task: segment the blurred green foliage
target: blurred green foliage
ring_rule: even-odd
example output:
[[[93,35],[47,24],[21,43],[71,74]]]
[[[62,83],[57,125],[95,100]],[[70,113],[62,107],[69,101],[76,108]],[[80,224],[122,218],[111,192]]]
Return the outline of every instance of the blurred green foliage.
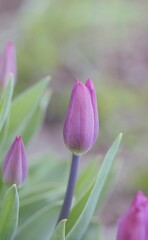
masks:
[[[33,82],[38,80],[42,75],[51,75],[52,79],[51,84],[53,92],[50,104],[47,113],[47,119],[52,128],[54,124],[63,123],[70,94],[75,78],[85,81],[88,77],[92,77],[95,83],[98,99],[100,118],[100,134],[97,145],[94,150],[98,152],[104,151],[113,137],[120,131],[123,131],[124,135],[122,146],[123,170],[120,179],[118,189],[122,189],[122,179],[125,181],[126,189],[137,191],[138,188],[145,190],[147,189],[147,160],[148,156],[147,149],[148,112],[147,109],[148,99],[147,95],[148,89],[148,51],[148,17],[147,13],[148,5],[148,1],[104,0],[84,0],[80,1],[64,0],[50,0],[38,1],[33,0],[25,2],[18,13],[16,41],[18,63],[18,80],[16,93],[25,88]]]
[[[147,11],[148,3],[145,1],[104,0],[100,1],[93,0],[77,1],[60,0],[62,1],[51,0],[39,1],[37,2],[33,0],[23,6],[20,16],[18,47],[17,46],[18,58],[18,90],[26,87],[30,82],[35,81],[42,75],[50,74],[52,78],[51,85],[53,89],[53,93],[47,115],[47,119],[51,126],[57,123],[63,123],[70,94],[73,83],[77,77],[84,82],[88,77],[92,77],[95,83],[98,99],[100,118],[100,135],[96,149],[103,149],[119,131],[123,131],[124,137],[122,146],[125,168],[127,163],[129,168],[138,161],[142,162],[148,157],[146,139],[146,132],[148,128],[147,94],[148,88],[148,79],[147,63],[148,55],[147,51],[148,47],[148,40],[147,42],[148,30]]]
[[[138,114],[139,110],[145,112],[145,100],[147,96],[147,73],[145,73],[145,54],[141,48],[141,44],[146,41],[146,36],[147,30],[144,32],[147,25],[147,15],[145,9],[147,3],[142,5],[139,1],[135,2],[119,1],[93,1],[89,0],[81,1],[70,1],[64,0],[60,1],[52,0],[50,1],[33,1],[23,8],[21,18],[19,30],[20,35],[18,49],[18,89],[23,88],[32,81],[36,81],[39,75],[47,74],[51,74],[52,78],[52,85],[54,90],[49,111],[47,116],[50,122],[60,122],[64,117],[67,103],[72,85],[76,77],[82,80],[92,77],[95,81],[97,91],[100,110],[101,122],[103,129],[109,126],[108,121],[113,124],[108,130],[111,132],[117,125],[117,133],[120,128],[126,132],[130,131],[131,134],[139,128],[141,118],[136,123],[130,122],[130,118],[135,118]],[[143,68],[139,68],[139,64],[143,64]]]
[[[82,240],[87,231],[94,240],[98,234],[96,225],[100,226],[98,222],[93,223],[92,219],[96,209],[102,202],[114,177],[111,171],[122,137],[120,133],[108,151],[100,168],[97,161],[92,161],[81,173],[76,185],[76,190],[74,195],[72,208],[67,223],[59,223],[58,227],[55,229],[56,224],[65,193],[65,182],[67,182],[67,177],[69,169],[69,161],[58,161],[49,151],[47,155],[43,151],[41,155],[34,159],[28,156],[29,173],[25,185],[20,188],[16,187],[15,182],[11,182],[13,185],[6,191],[6,187],[1,181],[0,191],[0,195],[3,201],[0,201],[0,236],[2,240],[23,239],[37,240],[44,239],[61,239],[65,240],[72,239]],[[18,135],[22,136],[26,145],[30,142],[32,138],[42,124],[49,99],[49,90],[46,96],[49,80],[47,77],[16,97],[12,100],[11,98],[13,90],[13,76],[10,76],[9,84],[3,92],[1,98],[1,106],[0,123],[2,127],[1,134],[2,141],[1,146],[1,157],[0,164],[2,168],[4,156],[8,150],[14,137]],[[8,153],[11,159],[11,153],[10,149]],[[17,168],[17,161],[13,166]],[[10,97],[8,93],[12,93]],[[20,156],[15,155],[16,158]]]

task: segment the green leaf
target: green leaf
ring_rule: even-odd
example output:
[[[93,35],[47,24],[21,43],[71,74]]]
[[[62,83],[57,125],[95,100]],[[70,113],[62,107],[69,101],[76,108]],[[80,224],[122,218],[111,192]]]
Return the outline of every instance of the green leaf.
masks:
[[[44,182],[49,182],[49,181],[57,183],[57,182],[62,183],[67,183],[67,181],[69,170],[69,164],[70,162],[63,160],[59,162],[55,157],[53,154],[49,153],[39,158],[36,158],[32,159],[32,163],[30,160],[29,169],[30,174],[25,185],[23,189],[23,193],[26,188],[30,188],[33,185],[39,185]]]
[[[101,235],[100,225],[97,223],[90,223],[90,224],[87,230],[82,239],[83,240],[97,240],[95,239],[99,240],[102,240]]]
[[[22,227],[25,226],[25,222],[26,224],[31,217],[31,220],[33,216],[37,217],[37,215],[36,215],[38,212],[39,211],[45,207],[49,207],[48,213],[43,214],[42,216],[44,219],[44,224],[46,224],[47,228],[47,232],[48,234],[49,227],[49,223],[50,219],[52,222],[52,216],[51,211],[52,213],[51,207],[53,208],[58,202],[58,207],[62,205],[63,196],[61,197],[57,196],[61,193],[54,193],[52,190],[51,194],[49,193],[48,192],[48,196],[44,197],[44,199],[38,199],[31,203],[31,201],[30,200],[30,204],[24,205],[24,203],[20,201],[21,203],[20,207],[19,228],[19,232],[20,230],[20,226],[22,230]],[[53,221],[56,221],[56,218],[59,216],[57,216],[53,218]],[[41,233],[42,231],[44,228],[44,226],[42,230],[42,228],[40,225],[40,229]],[[47,223],[45,223],[45,219],[47,215]],[[41,215],[39,219],[39,225],[41,220]],[[29,227],[28,225],[27,229]],[[59,212],[58,213],[59,215]]]
[[[31,117],[30,122],[29,120],[28,126],[23,133],[22,136],[24,143],[27,144],[28,140],[30,141],[41,126],[44,119],[47,108],[49,102],[50,96],[50,92],[46,92],[42,98],[38,106],[35,110]]]
[[[13,91],[14,81],[13,76],[11,73],[9,82],[8,84],[2,95],[0,103],[0,132],[6,120],[9,113],[10,108],[11,104],[12,94],[13,96]]]
[[[65,240],[65,226],[67,219],[63,219],[57,226],[53,234],[50,239],[51,240]]]
[[[8,190],[5,195],[4,198],[2,208],[0,214],[0,239],[3,240],[10,240],[14,239],[14,235],[15,235],[18,223],[19,205],[19,199],[17,191],[16,185],[12,185]]]
[[[16,134],[22,134],[28,126],[28,122],[29,122],[35,110],[38,106],[41,100],[45,90],[49,81],[49,79],[47,78],[39,82],[32,87],[27,90],[21,94],[16,98],[14,100],[11,107],[9,119],[9,125],[8,136],[10,139],[11,142],[13,138],[14,138]]]
[[[107,153],[96,180],[94,186],[92,186],[88,192],[83,196],[73,208],[68,219],[66,227],[66,240],[76,240],[74,239],[80,240],[83,236],[87,229],[95,210],[98,201],[100,197],[107,178],[109,173],[112,166],[113,161],[117,152],[122,136],[122,134],[120,134],[115,141]]]
[[[100,165],[99,167],[99,163],[98,159],[94,159],[96,160],[90,162],[90,164],[88,164],[88,165],[83,171],[80,175],[77,181],[75,192],[74,197],[75,195],[76,201],[76,202],[87,192],[95,181],[97,176],[98,172]]]
[[[50,185],[45,187],[47,188],[43,189],[39,188],[39,193],[32,191],[28,196],[27,193],[23,199],[21,199],[21,207],[28,207],[28,205],[32,205],[33,205],[33,203],[35,208],[35,203],[40,202],[47,202],[47,201],[53,203],[51,202],[55,201],[55,200],[60,198],[62,200],[64,193],[65,188],[62,187],[64,186],[55,187],[57,186],[50,186],[51,182],[47,182],[47,184]],[[26,214],[28,210],[29,209],[26,209]],[[44,188],[44,186],[42,187]]]
[[[116,161],[113,165],[109,172],[107,177],[103,188],[100,196],[98,200],[96,211],[97,210],[99,209],[99,211],[102,210],[102,206],[104,205],[105,200],[108,196],[112,190],[113,183],[115,179],[118,167],[119,167],[118,161]]]
[[[49,235],[52,231],[53,232],[60,209],[61,205],[60,206],[58,202],[53,201],[52,205],[45,202],[44,205],[33,213],[24,221],[22,223],[18,228],[17,234],[16,235],[15,240],[27,240],[25,239],[34,240],[45,240],[49,239]],[[21,216],[21,211],[20,214]]]
[[[62,189],[62,193],[65,189],[65,186],[61,183],[52,182],[50,181],[46,181],[48,182],[39,183],[41,184],[37,183],[39,184],[34,184],[31,186],[26,187],[24,191],[20,191],[21,206],[23,200],[27,200],[31,197],[35,197],[39,195],[50,194],[50,192],[54,192],[56,189],[58,192],[59,193]],[[63,188],[64,186],[64,190]]]

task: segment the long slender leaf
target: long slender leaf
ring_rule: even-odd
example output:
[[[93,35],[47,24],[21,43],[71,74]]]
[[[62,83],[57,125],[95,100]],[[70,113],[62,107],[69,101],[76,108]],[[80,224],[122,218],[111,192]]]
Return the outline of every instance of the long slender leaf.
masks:
[[[8,137],[12,140],[16,134],[22,134],[22,133],[25,129],[26,128],[31,117],[38,105],[43,95],[49,81],[49,78],[47,78],[39,82],[29,89],[22,93],[16,98],[14,100],[11,107],[9,119],[9,124]]]
[[[50,239],[51,240],[65,240],[65,225],[67,220],[65,219],[63,220],[59,223]]]
[[[19,199],[17,191],[16,185],[12,185],[5,194],[3,203],[2,208],[0,214],[0,239],[3,240],[11,240],[13,239],[16,232],[17,227],[18,223],[19,205]]]
[[[92,189],[86,193],[80,201],[76,204],[72,210],[69,218],[67,222],[66,231],[67,235],[66,236],[66,240],[76,240],[74,239],[80,240],[83,236],[90,222],[95,210],[97,203],[102,191],[108,175],[112,165],[113,161],[118,149],[122,136],[122,134],[120,134],[115,141],[107,153],[103,163],[99,172],[98,176],[94,185]],[[81,212],[80,214],[80,209],[78,208],[81,208]]]
[[[91,222],[87,230],[82,239],[83,240],[102,240],[101,235],[100,225],[97,223],[93,223]]]
[[[7,151],[7,150],[12,142],[16,135],[25,135],[25,143],[28,143],[30,139],[30,134],[26,135],[25,133],[29,127],[32,122],[32,117],[34,113],[39,106],[42,100],[46,88],[49,81],[49,78],[45,78],[45,79],[39,82],[32,87],[22,93],[13,100],[9,114],[9,116],[5,124],[5,128],[3,128],[1,133],[0,136],[0,149]],[[7,153],[2,151],[1,153],[1,157],[0,161],[3,157]],[[33,130],[32,133],[33,135]]]
[[[10,75],[10,79],[8,84],[2,95],[0,103],[0,132],[4,124],[9,113],[10,108],[11,104],[11,101],[13,93],[13,88],[14,84],[13,75]]]
[[[60,207],[59,203],[58,203],[54,201],[52,205],[46,204],[39,209],[37,210],[32,214],[24,221],[22,223],[18,228],[17,234],[16,235],[15,240],[27,240],[25,239],[32,240],[47,240],[49,237],[50,232],[53,232],[56,221],[57,218],[59,213]]]
[[[45,93],[41,99],[41,100],[38,106],[35,110],[31,117],[30,122],[29,120],[28,127],[23,132],[22,136],[24,143],[27,143],[29,138],[29,143],[30,141],[34,136],[35,134],[39,130],[43,122],[47,108],[49,102],[50,96],[50,92],[46,92],[48,93]]]
[[[83,195],[87,192],[95,181],[98,173],[99,167],[99,163],[98,159],[94,159],[96,160],[90,162],[90,164],[88,164],[88,165],[83,171],[79,177],[77,181],[75,192],[75,195],[74,193],[76,200],[76,202],[80,200]]]

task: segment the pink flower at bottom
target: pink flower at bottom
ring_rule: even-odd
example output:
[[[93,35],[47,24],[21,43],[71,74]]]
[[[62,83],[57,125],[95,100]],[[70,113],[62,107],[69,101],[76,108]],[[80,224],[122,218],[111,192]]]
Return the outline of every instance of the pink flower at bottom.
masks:
[[[129,209],[125,215],[119,220],[118,227],[117,240],[148,240],[148,198],[144,196],[144,194],[143,193],[139,191],[133,201]]]

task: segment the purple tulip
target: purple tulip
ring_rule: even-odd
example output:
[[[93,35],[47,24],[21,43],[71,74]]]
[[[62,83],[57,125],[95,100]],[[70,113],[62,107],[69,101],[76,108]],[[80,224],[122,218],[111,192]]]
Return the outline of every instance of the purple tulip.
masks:
[[[119,220],[118,232],[117,236],[117,240],[148,240],[148,198],[144,196],[145,195],[141,192],[138,192],[134,200],[126,214]]]
[[[93,84],[92,80],[88,79],[85,84],[77,80],[72,91],[70,100],[67,113],[63,131],[64,139],[65,143],[67,146],[74,154],[79,155],[85,152],[86,152],[92,147],[96,140],[98,134],[99,128],[98,109],[97,104],[96,93]]]
[[[3,163],[2,174],[3,178],[3,182],[9,185],[15,184],[18,186],[22,185],[27,176],[28,170],[28,165],[26,153],[24,145],[21,137],[19,135],[14,141],[9,150]]]
[[[12,73],[14,78],[14,82],[16,82],[17,69],[16,68],[16,57],[15,48],[12,42],[8,42],[3,52],[0,57],[0,88],[2,89],[6,88],[7,85],[9,81],[10,75]]]

